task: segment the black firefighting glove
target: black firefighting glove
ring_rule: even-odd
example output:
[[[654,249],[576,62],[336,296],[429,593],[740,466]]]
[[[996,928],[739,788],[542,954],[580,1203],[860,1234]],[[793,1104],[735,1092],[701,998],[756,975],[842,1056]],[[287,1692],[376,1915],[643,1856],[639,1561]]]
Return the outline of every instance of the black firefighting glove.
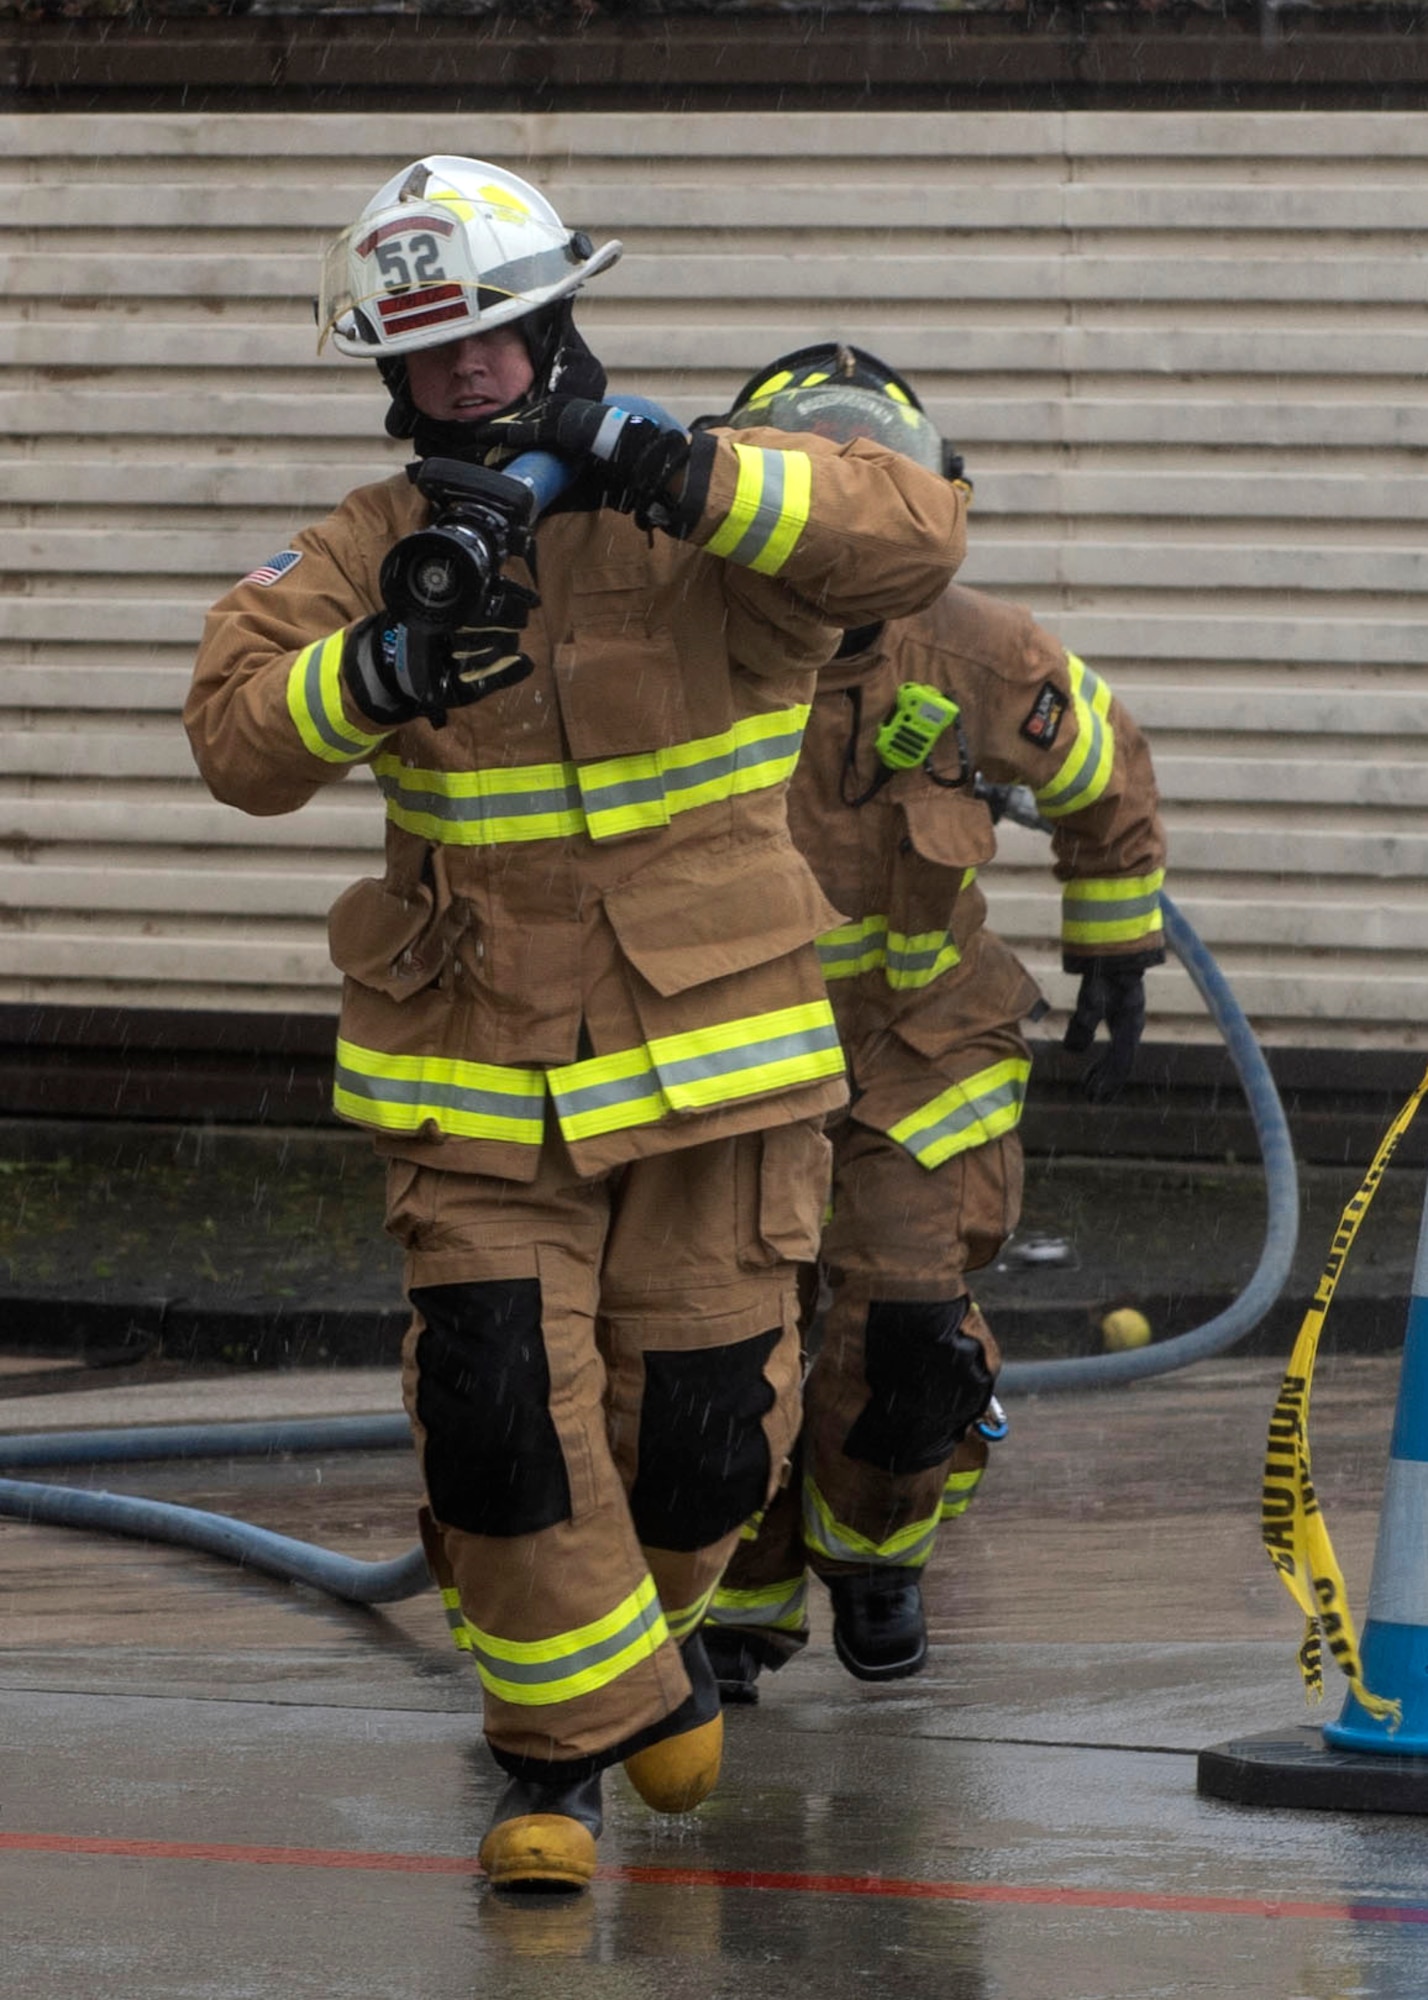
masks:
[[[396,619],[388,612],[377,613],[348,630],[340,668],[347,687],[362,710],[380,724],[394,728],[421,715],[443,727],[449,709],[467,706],[528,677],[533,665],[520,648],[519,635],[539,597],[518,583],[503,578],[496,601],[488,607],[486,622],[442,632]]]
[[[648,418],[623,409],[616,401],[605,403],[558,395],[545,398],[530,407],[474,427],[466,449],[488,453],[488,462],[502,462],[525,451],[542,451],[579,461],[595,476],[608,506],[632,514],[641,526],[670,526],[678,511],[667,489],[688,463],[692,440],[685,430],[667,428]]]
[[[1110,1038],[1086,1067],[1081,1080],[1082,1094],[1093,1104],[1112,1101],[1130,1081],[1145,1022],[1144,961],[1121,961],[1111,958],[1083,963],[1078,997],[1063,1039],[1063,1047],[1071,1053],[1083,1053],[1094,1045],[1097,1027],[1104,1021]]]

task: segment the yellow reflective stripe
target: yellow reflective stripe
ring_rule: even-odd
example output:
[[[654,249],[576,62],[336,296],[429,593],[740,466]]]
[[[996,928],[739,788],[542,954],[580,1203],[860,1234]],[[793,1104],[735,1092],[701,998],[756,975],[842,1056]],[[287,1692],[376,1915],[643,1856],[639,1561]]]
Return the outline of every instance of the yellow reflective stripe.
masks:
[[[372,767],[386,798],[388,819],[405,830],[444,845],[486,847],[586,834],[602,839],[666,824],[676,814],[780,785],[790,778],[797,762],[809,709],[806,703],[785,708],[741,718],[724,731],[658,750],[580,765],[567,762],[475,770],[425,770],[408,766],[393,754],[376,758]]]
[[[461,1138],[485,1138],[539,1147],[543,1139],[546,1087],[543,1072],[428,1055],[390,1054],[338,1038],[333,1098],[335,1109],[352,1120],[391,1132],[412,1133],[431,1120],[444,1133]]]
[[[501,1699],[519,1706],[545,1706],[568,1701],[606,1686],[653,1653],[670,1637],[652,1578],[647,1575],[636,1590],[602,1618],[541,1641],[504,1640],[466,1621],[470,1648],[484,1688]]]
[[[960,953],[945,930],[909,936],[890,930],[885,916],[871,916],[858,923],[841,926],[820,935],[815,942],[825,980],[848,978],[883,969],[887,983],[893,990],[910,990],[927,986],[960,962]]]
[[[649,1045],[668,1101],[674,1110],[696,1110],[843,1073],[842,1049],[830,1005],[821,1000],[667,1037],[655,1038]]]
[[[642,1047],[550,1069],[547,1073],[563,1135],[571,1141],[655,1121],[673,1112],[708,1109],[843,1073],[843,1058],[831,1007],[824,999],[651,1040]]]
[[[1109,721],[1110,688],[1076,656],[1068,654],[1068,666],[1078,730],[1066,760],[1058,774],[1034,794],[1043,814],[1055,818],[1085,809],[1102,796],[1111,777],[1115,759],[1115,737]]]
[[[1031,1066],[1027,1059],[1008,1058],[955,1084],[889,1129],[887,1135],[906,1148],[925,1168],[932,1170],[956,1154],[984,1145],[1014,1129],[1020,1118]]]
[[[880,969],[886,962],[887,918],[875,914],[858,922],[842,925],[819,935],[815,942],[825,980],[856,977],[866,972]]]
[[[289,714],[305,747],[314,756],[331,763],[350,763],[367,756],[383,742],[386,732],[369,735],[347,720],[342,701],[340,666],[346,633],[339,631],[304,648],[294,660],[287,677],[286,700]]]
[[[1064,884],[1061,935],[1064,944],[1085,946],[1134,941],[1159,932],[1163,926],[1159,895],[1164,881],[1164,870],[1158,869],[1139,877],[1084,879]]]
[[[669,1635],[677,1643],[681,1641],[702,1622],[708,1612],[716,1590],[711,1586],[691,1605],[675,1609],[666,1609],[664,1614]]]
[[[749,566],[760,574],[775,575],[782,569],[795,548],[809,517],[812,482],[811,461],[805,452],[787,451],[778,455],[785,461],[784,494],[781,515],[761,555],[751,561]]]
[[[597,839],[667,824],[672,815],[787,782],[797,763],[810,706],[803,704],[779,711],[743,718],[719,734],[652,752],[577,767],[590,836]]]
[[[808,1546],[832,1560],[854,1561],[907,1568],[919,1568],[926,1563],[933,1546],[940,1514],[910,1524],[879,1544],[838,1522],[811,1478],[805,1477],[803,1488],[803,1533]]]
[[[776,451],[740,444],[733,445],[738,467],[734,499],[728,514],[705,546],[709,552],[767,575],[777,574],[790,556],[807,522],[811,502],[812,470],[808,453],[796,450]]]
[[[856,977],[882,968],[888,985],[895,990],[911,990],[926,986],[960,963],[960,952],[946,929],[908,935],[892,930],[886,915],[875,913],[820,934],[816,944],[825,981]],[[976,879],[975,867],[963,871],[958,893],[965,891]]]
[[[373,770],[386,799],[387,818],[403,829],[441,844],[481,846],[565,837],[585,831],[585,816],[580,800],[576,766],[564,762],[479,770],[425,770],[407,765],[391,754],[374,759]]]
[[[441,1599],[448,1626],[458,1650],[469,1651],[471,1642],[458,1592],[455,1588],[447,1587],[441,1590]]]
[[[670,1108],[659,1083],[648,1044],[607,1057],[590,1059],[549,1070],[548,1079],[563,1135],[571,1141],[654,1123],[667,1116]]]
[[[733,1589],[721,1585],[715,1590],[708,1616],[710,1624],[799,1631],[805,1626],[808,1589],[806,1578],[801,1574],[796,1577],[755,1589]]]
[[[966,1511],[983,1476],[983,1468],[974,1468],[970,1470],[950,1473],[945,1483],[939,1518],[944,1522],[957,1517]]]
[[[763,487],[763,453],[751,447],[734,443],[737,472],[734,498],[727,515],[706,545],[710,554],[727,558],[740,544],[757,514]]]

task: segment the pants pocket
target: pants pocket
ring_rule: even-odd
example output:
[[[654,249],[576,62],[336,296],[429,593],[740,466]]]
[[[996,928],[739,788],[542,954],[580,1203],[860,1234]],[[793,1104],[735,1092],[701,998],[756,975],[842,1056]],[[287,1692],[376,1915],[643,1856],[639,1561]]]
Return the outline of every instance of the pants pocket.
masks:
[[[780,1262],[811,1262],[816,1259],[831,1188],[833,1149],[819,1122],[804,1121],[763,1131],[757,1161],[752,1240],[741,1250],[741,1262],[752,1268],[767,1267]]]

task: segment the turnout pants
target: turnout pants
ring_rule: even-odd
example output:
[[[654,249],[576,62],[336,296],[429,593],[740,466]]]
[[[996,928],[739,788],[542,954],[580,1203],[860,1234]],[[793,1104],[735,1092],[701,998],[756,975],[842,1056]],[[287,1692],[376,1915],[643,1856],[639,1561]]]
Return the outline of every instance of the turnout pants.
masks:
[[[425,1485],[424,1537],[457,1643],[472,1656],[483,1684],[486,1737],[504,1769],[549,1780],[552,1759],[571,1777],[609,1764],[678,1727],[692,1697],[678,1643],[696,1631],[742,1526],[785,1478],[798,1421],[798,1270],[814,1254],[828,1180],[828,1141],[807,1120],[638,1160],[595,1180],[576,1176],[558,1139],[548,1137],[536,1179],[528,1185],[390,1161],[387,1226],[406,1247],[406,1283],[414,1313],[404,1347],[403,1388]]]
[[[987,1463],[988,1444],[974,1425],[987,1404],[1001,1359],[994,1336],[969,1293],[966,1274],[993,1261],[1019,1219],[1023,1177],[1021,1148],[1014,1129],[958,1152],[930,1170],[892,1137],[844,1115],[835,1127],[832,1212],[822,1242],[822,1332],[806,1379],[798,1475],[742,1540],[711,1605],[710,1621],[762,1639],[761,1654],[776,1665],[807,1642],[806,1576],[877,1568],[921,1569],[931,1553],[940,1522],[964,1511]]]

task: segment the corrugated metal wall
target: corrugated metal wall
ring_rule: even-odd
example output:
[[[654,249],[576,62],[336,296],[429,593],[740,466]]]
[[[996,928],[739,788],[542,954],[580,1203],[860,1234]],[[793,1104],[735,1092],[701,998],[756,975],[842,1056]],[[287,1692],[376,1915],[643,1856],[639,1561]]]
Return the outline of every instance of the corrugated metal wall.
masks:
[[[400,462],[379,437],[384,403],[372,368],[314,356],[310,309],[318,250],[394,167],[428,150],[477,153],[529,172],[570,222],[625,240],[625,260],[587,293],[581,321],[616,381],[687,415],[721,406],[746,373],[781,349],[832,334],[869,346],[909,373],[977,478],[968,581],[1024,601],[1113,683],[1152,733],[1172,837],[1172,888],[1269,1043],[1393,1049],[1428,1042],[1428,777],[1422,689],[1428,583],[1423,241],[1428,222],[1428,121],[1414,114],[864,114],[765,116],[68,116],[0,118],[1,600],[0,1001],[323,1012],[333,1004],[322,917],[333,893],[378,854],[379,810],[362,775],[288,819],[251,820],[209,801],[176,719],[204,606],[353,484]],[[1071,990],[1054,966],[1055,905],[1039,837],[1009,827],[990,885],[996,918],[1063,1005]],[[1154,1035],[1196,1041],[1213,1035],[1179,968],[1156,977]]]

